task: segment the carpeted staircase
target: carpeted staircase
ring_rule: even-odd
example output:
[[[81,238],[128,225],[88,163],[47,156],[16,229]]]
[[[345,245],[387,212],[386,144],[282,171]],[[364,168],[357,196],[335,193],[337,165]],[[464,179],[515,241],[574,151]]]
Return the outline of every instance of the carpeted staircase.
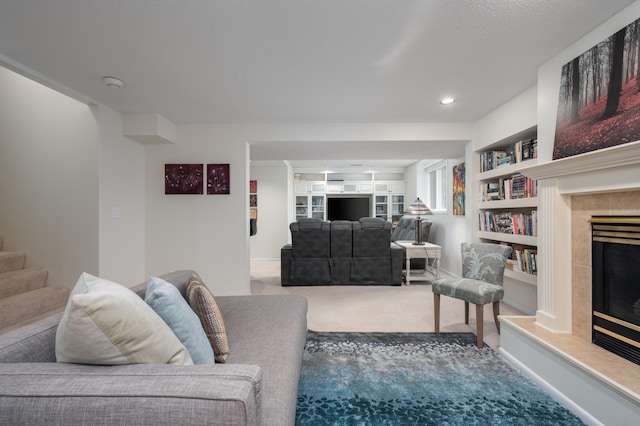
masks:
[[[63,309],[65,305],[70,291],[66,288],[52,287],[46,286],[48,272],[44,269],[24,269],[26,254],[21,251],[3,251],[3,237],[0,236],[0,333],[28,323]]]

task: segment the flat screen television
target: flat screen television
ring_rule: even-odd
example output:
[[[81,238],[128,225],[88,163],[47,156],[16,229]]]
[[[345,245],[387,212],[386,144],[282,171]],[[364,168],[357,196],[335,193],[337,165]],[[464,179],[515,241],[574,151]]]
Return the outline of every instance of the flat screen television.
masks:
[[[354,221],[364,217],[371,217],[371,197],[327,197],[327,220],[331,221],[340,220],[350,220]]]

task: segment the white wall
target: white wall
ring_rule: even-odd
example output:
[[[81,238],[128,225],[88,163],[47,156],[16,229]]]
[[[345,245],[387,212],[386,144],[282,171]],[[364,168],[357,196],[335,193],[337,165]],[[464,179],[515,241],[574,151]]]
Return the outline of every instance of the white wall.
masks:
[[[537,108],[538,104],[537,91],[537,87],[534,86],[527,90],[477,121],[472,142],[473,150],[478,151],[485,149],[486,146],[499,141],[507,137],[534,126],[538,124]]]
[[[96,107],[100,129],[100,191],[99,212],[100,230],[99,273],[101,277],[130,286],[146,280],[145,252],[145,144],[122,135],[122,114],[104,106]],[[119,210],[120,217],[112,217],[114,208]]]
[[[442,247],[442,255],[440,266],[442,270],[459,277],[461,270],[460,246],[466,237],[466,227],[465,216],[456,216],[452,215],[453,207],[453,166],[466,161],[463,157],[458,159],[449,159],[446,166],[447,186],[446,193],[451,195],[447,195],[447,214],[436,213],[425,218],[434,223],[431,225],[428,241]],[[429,160],[416,162],[407,168],[407,199],[409,203],[417,197],[426,200],[426,191],[425,184],[426,178],[424,170]]]
[[[90,107],[0,66],[0,232],[5,238],[5,249],[19,249],[27,252],[27,267],[45,267],[49,272],[48,285],[72,287],[82,271],[98,274],[99,237],[98,232],[99,130],[97,121]]]
[[[178,269],[195,269],[216,295],[249,294],[248,187],[248,147],[242,135],[234,131],[234,126],[185,125],[177,127],[177,144],[153,144],[147,146],[146,167],[146,255],[147,275],[156,275]],[[212,195],[164,195],[164,167],[165,163],[195,163],[230,164],[230,194]]]
[[[288,193],[288,166],[283,162],[279,165],[252,165],[250,169],[250,178],[257,181],[258,196],[257,213],[257,225],[258,233],[250,238],[251,259],[280,259],[280,248],[288,242],[287,233],[288,235],[289,213],[290,207]],[[281,231],[285,229],[285,234]]]

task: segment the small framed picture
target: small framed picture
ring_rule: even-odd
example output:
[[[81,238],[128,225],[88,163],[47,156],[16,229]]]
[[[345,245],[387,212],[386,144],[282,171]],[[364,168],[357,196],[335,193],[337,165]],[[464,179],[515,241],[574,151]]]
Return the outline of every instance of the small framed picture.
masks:
[[[207,164],[207,194],[230,194],[230,164]]]
[[[203,194],[203,164],[165,164],[165,194]]]

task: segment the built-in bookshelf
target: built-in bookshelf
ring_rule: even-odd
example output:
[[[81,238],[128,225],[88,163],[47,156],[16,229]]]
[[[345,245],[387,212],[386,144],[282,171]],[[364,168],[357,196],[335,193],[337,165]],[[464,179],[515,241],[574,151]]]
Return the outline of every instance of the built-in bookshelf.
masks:
[[[533,285],[537,284],[537,182],[519,173],[519,169],[537,162],[537,129],[534,127],[487,146],[481,151],[477,152],[479,174],[476,179],[478,191],[478,214],[476,236],[482,241],[499,243],[511,246],[513,250],[512,256],[507,265],[505,276]]]

